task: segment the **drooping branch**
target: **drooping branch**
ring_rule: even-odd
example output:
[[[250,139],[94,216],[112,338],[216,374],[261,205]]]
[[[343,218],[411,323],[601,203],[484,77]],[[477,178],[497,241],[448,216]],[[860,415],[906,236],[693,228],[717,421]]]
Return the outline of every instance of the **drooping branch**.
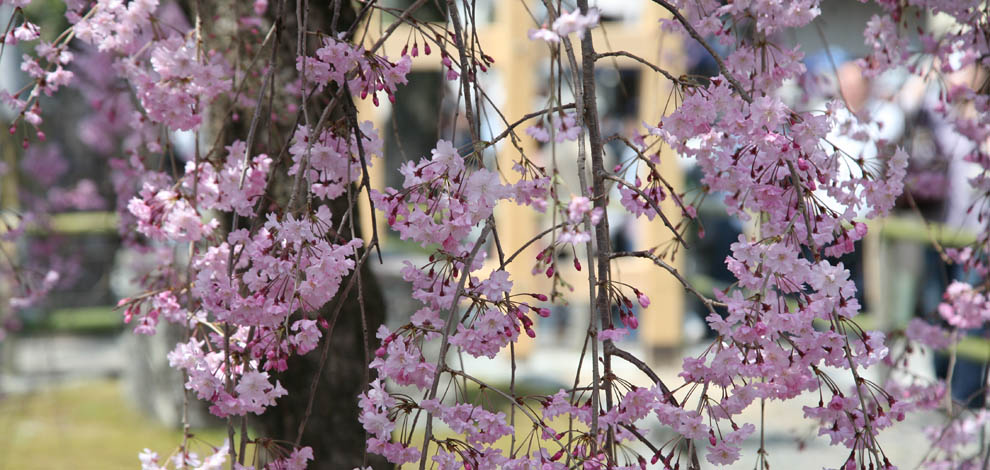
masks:
[[[672,275],[681,283],[683,287],[697,297],[706,307],[711,314],[717,314],[713,307],[726,307],[726,304],[711,299],[698,291],[678,270],[661,259],[650,251],[626,251],[610,253],[612,258],[631,257],[643,258],[648,259],[658,266],[666,270]]]
[[[661,6],[672,14],[677,21],[681,24],[692,38],[704,48],[715,61],[719,69],[722,74],[745,101],[752,102],[752,98],[750,94],[741,84],[728,69],[720,55],[715,51],[711,47],[706,41],[676,7],[672,5],[666,0],[651,0],[655,3]]]
[[[592,34],[584,34],[581,43],[581,61],[583,105],[584,123],[588,132],[592,171],[593,203],[595,208],[601,212],[602,216],[595,228],[595,247],[597,252],[598,276],[597,296],[591,317],[590,333],[592,340],[594,379],[592,401],[592,434],[594,438],[593,451],[598,449],[598,425],[597,418],[599,407],[598,387],[600,378],[597,374],[598,341],[597,334],[600,328],[610,328],[612,323],[609,292],[608,288],[611,278],[609,220],[607,208],[607,194],[605,185],[604,144],[602,138],[598,114],[595,69],[596,54]],[[606,452],[611,460],[615,461],[615,429],[609,426]],[[605,383],[604,387],[606,402],[606,409],[610,410],[615,405],[611,383]],[[605,351],[603,359],[604,376],[610,382],[612,376],[610,353]],[[577,4],[581,14],[586,15],[590,12],[587,0],[578,0]],[[606,345],[612,341],[606,340]]]
[[[598,53],[596,55],[596,60],[611,57],[626,57],[634,60],[660,74],[672,82],[679,85],[683,85],[684,83],[681,79],[674,77],[671,73],[648,61],[634,54],[624,51],[608,51],[610,52]]]
[[[610,174],[604,174],[603,179],[611,180],[633,191],[646,201],[662,220],[664,224],[671,232],[682,246],[688,247],[687,242],[669,220],[658,205],[640,189],[626,181]]]
[[[469,267],[481,248],[485,245],[486,240],[493,227],[491,219],[487,219],[485,226],[474,245],[471,251],[464,260],[464,267],[454,293],[446,319],[433,380],[426,399],[436,399],[440,378],[445,367],[446,356],[450,345],[449,339],[455,330],[454,325],[458,323],[455,319],[459,307],[458,303],[464,291],[464,287],[471,272]],[[430,442],[433,437],[433,413],[428,410],[426,420],[422,451],[422,455],[419,466],[420,470],[425,470]]]

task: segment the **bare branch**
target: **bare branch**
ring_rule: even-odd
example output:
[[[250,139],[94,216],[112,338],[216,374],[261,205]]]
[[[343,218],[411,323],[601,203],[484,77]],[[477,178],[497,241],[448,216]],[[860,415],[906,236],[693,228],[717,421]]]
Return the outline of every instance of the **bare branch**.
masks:
[[[696,290],[690,282],[686,279],[672,266],[667,263],[651,252],[647,251],[626,251],[624,252],[616,252],[611,254],[611,258],[630,257],[635,257],[648,259],[658,266],[666,270],[674,276],[684,287],[687,290],[696,296],[706,307],[711,314],[717,314],[713,307],[726,307],[726,304],[711,299]]]

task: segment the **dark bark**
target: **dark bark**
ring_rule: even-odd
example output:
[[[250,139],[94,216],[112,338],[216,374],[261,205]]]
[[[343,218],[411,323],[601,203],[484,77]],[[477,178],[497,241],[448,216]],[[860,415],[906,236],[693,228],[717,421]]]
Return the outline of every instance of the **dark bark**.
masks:
[[[374,333],[384,321],[384,302],[378,282],[366,264],[360,271],[360,295],[364,301],[363,315],[359,299],[359,288],[356,282],[351,288],[336,319],[332,318],[335,307],[341,299],[337,296],[318,313],[333,326],[332,334],[323,338],[330,341],[326,362],[320,370],[324,345],[304,356],[292,356],[288,362],[288,370],[278,377],[288,394],[280,399],[277,405],[257,420],[257,426],[262,436],[283,441],[296,442],[300,424],[306,419],[306,425],[300,440],[300,445],[313,447],[315,459],[309,468],[314,470],[333,469],[349,470],[366,465],[376,468],[390,468],[385,460],[371,454],[365,462],[366,435],[358,419],[359,408],[357,396],[364,391],[368,375],[366,360],[379,345]],[[291,25],[280,49],[279,67],[287,69],[288,76],[295,73],[295,43],[293,31],[295,24],[294,1],[287,4],[286,22]],[[308,30],[331,31],[334,2],[314,2],[309,5]],[[337,30],[344,31],[351,29],[356,15],[351,2],[341,2]],[[346,195],[331,202],[330,207],[336,222],[349,209]],[[311,118],[318,115],[328,101],[325,97],[314,97]],[[287,187],[274,188],[274,194],[287,194],[292,181],[279,182]],[[340,228],[340,235],[348,239],[351,232],[349,228]],[[311,395],[311,386],[319,374],[316,392]],[[341,293],[346,289],[349,279],[345,279],[341,286]],[[281,135],[291,136],[291,129],[283,129]],[[313,402],[308,418],[305,414],[312,398]],[[367,331],[363,329],[362,314],[367,326]],[[359,225],[353,232],[360,233]],[[332,117],[341,118],[341,113]]]
[[[319,380],[311,413],[300,444],[310,446],[314,449],[315,462],[310,469],[337,469],[348,470],[362,466],[365,444],[365,434],[358,418],[357,395],[363,391],[366,378],[361,313],[357,300],[356,285],[348,296],[336,322],[326,363]],[[322,346],[304,356],[293,356],[289,361],[289,370],[278,377],[289,394],[278,401],[278,405],[258,419],[258,426],[263,436],[293,442],[309,401],[312,379],[318,372]],[[370,340],[375,343],[374,332],[384,319],[384,303],[378,283],[368,267],[361,270],[361,280]],[[369,457],[368,464],[378,468],[388,468],[384,461]],[[326,317],[331,314],[330,308],[324,308],[320,314]],[[371,355],[378,344],[369,345]],[[336,299],[327,306],[334,305]]]
[[[366,266],[360,269],[360,289],[356,282],[349,291],[336,319],[332,318],[341,298],[339,294],[317,313],[333,326],[332,334],[325,335],[318,348],[306,355],[289,357],[287,371],[276,376],[288,393],[263,415],[250,420],[251,438],[272,439],[283,450],[296,442],[301,422],[307,422],[298,444],[312,447],[315,458],[309,469],[351,469],[368,465],[378,469],[391,467],[382,458],[370,455],[365,459],[365,433],[358,419],[358,395],[363,392],[368,379],[367,361],[379,344],[373,334],[383,322],[385,307],[379,284],[370,269]],[[285,82],[296,77],[295,62],[297,45],[296,2],[292,0],[271,1],[268,18],[275,23],[281,14],[282,27],[278,30],[273,107],[275,113],[284,112],[286,100],[298,101],[299,97],[284,95]],[[268,96],[266,91],[264,107],[254,151],[266,151],[275,157],[284,140],[290,138],[294,130],[291,125],[273,123],[267,119]],[[204,37],[224,38],[224,31],[216,31],[221,23],[206,20],[227,15],[237,15],[250,3],[202,2]],[[274,170],[267,197],[275,207],[287,208],[294,180],[285,174],[288,164],[282,160]],[[307,30],[331,33],[335,2],[311,1],[308,9]],[[214,116],[214,129],[223,133],[223,140],[243,139],[248,133],[248,121],[232,122],[224,116]],[[346,240],[352,234],[350,227],[339,227],[340,217],[349,210],[346,195],[329,203],[339,236]],[[357,12],[350,1],[340,1],[336,29],[347,32],[354,24]],[[312,125],[335,91],[331,88],[318,96],[312,96],[309,107]],[[318,38],[308,35],[310,53],[315,50]],[[332,121],[343,118],[343,107],[338,107],[338,112],[330,116]],[[330,341],[325,363],[321,365],[325,341]],[[190,12],[195,11],[196,0],[188,0],[186,6]],[[246,464],[252,460],[252,448],[247,448]],[[341,286],[342,294],[351,278],[345,278]],[[241,220],[238,224],[240,228],[250,225],[250,221]],[[318,376],[315,393],[311,393],[313,381]],[[303,194],[297,207],[306,204]],[[359,299],[359,291],[364,303],[363,314]],[[354,233],[361,233],[359,226],[354,228]],[[307,412],[312,398],[311,412]]]

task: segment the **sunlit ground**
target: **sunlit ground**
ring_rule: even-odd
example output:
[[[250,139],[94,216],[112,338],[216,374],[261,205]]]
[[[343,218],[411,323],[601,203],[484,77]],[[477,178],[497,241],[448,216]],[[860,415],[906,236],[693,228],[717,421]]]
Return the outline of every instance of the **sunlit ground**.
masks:
[[[122,394],[120,383],[116,381],[98,381],[37,393],[21,395],[8,395],[0,398],[0,470],[91,470],[140,469],[137,455],[143,448],[150,448],[164,457],[170,455],[181,442],[182,434],[180,430],[168,428],[139,413]],[[212,452],[206,443],[217,445],[223,443],[223,430],[211,430],[197,433],[191,448],[202,456]]]
[[[515,445],[517,449],[522,448],[518,456],[530,455],[541,446],[556,451],[559,447],[551,441],[539,438],[539,434],[533,432],[531,427],[524,425],[517,425],[515,435],[516,439]],[[436,438],[442,440],[449,438],[464,439],[463,435],[456,434],[441,424],[438,419],[434,424]],[[494,443],[493,447],[501,450],[503,456],[508,455],[513,442],[511,436],[505,436]],[[566,418],[560,417],[548,423],[551,428],[558,431],[568,430],[569,424]],[[413,432],[412,444],[422,446],[424,434],[423,429],[418,429]],[[402,470],[418,469],[419,461],[400,466]],[[528,418],[517,412],[517,422],[522,423],[530,422]],[[573,423],[572,429],[586,431],[586,427],[578,423]],[[432,456],[436,449],[435,443],[430,446],[430,456]],[[432,459],[427,462],[432,464]]]
[[[541,447],[556,450],[560,447],[554,442],[543,437],[541,432],[536,431],[532,418],[539,418],[542,408],[535,400],[527,400],[529,414],[517,410],[515,414],[515,441],[511,435],[504,436],[495,442],[492,447],[501,450],[503,456],[509,455],[512,449],[516,449],[519,456],[530,455]],[[490,411],[506,413],[506,423],[510,422],[511,407],[509,401],[490,391],[479,394],[477,387],[472,384],[465,387],[468,391],[468,396],[464,398],[467,402],[482,406]],[[411,444],[421,446],[425,436],[425,414],[420,416],[416,428],[407,427],[403,431],[403,422],[399,422],[394,437],[398,440],[403,440],[407,433],[412,432]],[[586,431],[587,427],[579,422],[560,416],[546,423],[553,431],[560,432],[571,430],[575,432]],[[454,432],[440,420],[435,418],[433,428],[435,438],[442,441],[448,439],[463,440],[464,436]],[[557,390],[544,389],[545,385],[524,384],[518,384],[516,392],[521,396],[545,395],[553,393]],[[419,461],[400,466],[401,470],[418,469]],[[430,445],[430,457],[434,454],[438,444],[434,443]],[[501,390],[507,390],[509,386],[500,384]],[[432,464],[432,460],[428,460],[428,464]]]

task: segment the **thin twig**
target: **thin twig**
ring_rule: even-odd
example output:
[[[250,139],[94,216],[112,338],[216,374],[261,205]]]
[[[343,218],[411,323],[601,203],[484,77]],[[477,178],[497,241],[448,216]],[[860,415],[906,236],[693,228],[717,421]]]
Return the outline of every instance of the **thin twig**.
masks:
[[[483,245],[493,227],[491,221],[494,219],[488,219],[483,230],[471,251],[464,261],[464,265],[458,285],[452,298],[441,341],[441,345],[437,361],[437,365],[430,390],[427,396],[428,399],[435,399],[437,393],[440,377],[445,369],[446,354],[450,346],[449,338],[453,333],[455,321],[455,315],[458,309],[458,303],[467,280],[471,273],[470,266]],[[432,430],[433,415],[428,410],[427,414],[422,453],[419,468],[425,470],[429,444],[432,439]]]
[[[329,315],[330,319],[325,336],[326,340],[321,354],[319,363],[310,385],[309,399],[304,413],[297,430],[297,436],[294,442],[295,446],[299,447],[308,420],[312,413],[312,409],[318,384],[327,360],[330,347],[332,340],[332,336],[336,322],[348,296],[350,291],[356,283],[356,278],[360,276],[360,272],[371,251],[370,245],[355,265],[345,288],[337,294],[338,301],[334,308],[333,312]]]
[[[635,192],[649,204],[652,209],[656,212],[663,222],[666,227],[673,233],[675,237],[684,247],[688,247],[688,243],[681,235],[662,211],[660,207],[648,196],[640,189],[621,178],[619,178],[610,174],[604,174],[604,179],[613,181]]]
[[[625,51],[609,51],[611,52],[597,53],[595,57],[596,60],[609,57],[626,57],[636,61],[646,66],[665,77],[669,80],[679,85],[684,85],[684,82],[665,70],[638,56]]]
[[[696,296],[706,307],[711,314],[717,314],[713,307],[726,307],[725,303],[719,302],[709,298],[701,293],[685,278],[675,268],[664,261],[650,251],[624,251],[610,254],[612,258],[631,257],[635,257],[648,259],[658,266],[666,270],[676,278],[682,285],[687,290]]]
[[[752,102],[751,96],[734,76],[730,72],[719,54],[714,51],[710,46],[678,9],[665,0],[651,0],[655,3],[668,10],[685,29],[691,37],[697,41],[710,55],[715,61],[721,73],[746,102]]]

